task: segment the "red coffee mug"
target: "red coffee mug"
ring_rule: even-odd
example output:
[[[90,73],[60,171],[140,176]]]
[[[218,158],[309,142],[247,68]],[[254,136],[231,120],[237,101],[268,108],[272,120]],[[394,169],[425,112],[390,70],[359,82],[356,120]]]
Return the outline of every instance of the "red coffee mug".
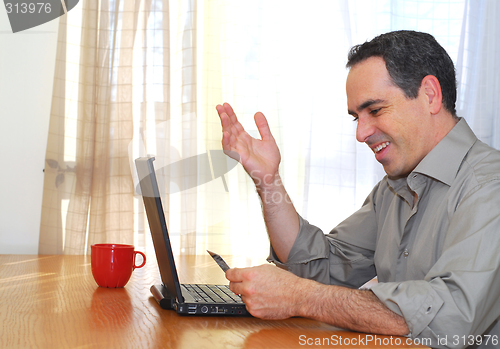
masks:
[[[134,269],[143,267],[146,262],[146,258],[145,254],[139,251],[135,251],[133,245],[113,244],[95,244],[91,246],[91,267],[93,276],[98,286],[111,288],[124,287],[129,280]],[[136,265],[135,260],[138,253],[144,258],[142,264]]]

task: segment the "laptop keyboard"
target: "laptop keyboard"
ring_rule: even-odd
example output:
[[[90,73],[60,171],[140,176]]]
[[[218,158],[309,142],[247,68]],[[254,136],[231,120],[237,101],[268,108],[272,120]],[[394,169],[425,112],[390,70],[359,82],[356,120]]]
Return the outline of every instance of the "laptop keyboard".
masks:
[[[236,295],[231,291],[227,285],[224,285],[186,284],[181,285],[192,295],[196,302],[202,302],[231,303],[243,303],[240,297]]]

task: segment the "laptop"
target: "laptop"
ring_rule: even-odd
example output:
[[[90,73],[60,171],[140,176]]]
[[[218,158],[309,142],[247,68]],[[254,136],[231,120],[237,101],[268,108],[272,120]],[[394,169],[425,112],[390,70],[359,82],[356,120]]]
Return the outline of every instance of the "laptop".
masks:
[[[172,250],[153,163],[155,157],[142,157],[135,160],[143,199],[160,273],[162,284],[150,286],[151,293],[160,306],[165,309],[172,309],[182,315],[217,315],[246,316],[250,315],[240,297],[231,292],[227,285],[187,284],[180,284]]]

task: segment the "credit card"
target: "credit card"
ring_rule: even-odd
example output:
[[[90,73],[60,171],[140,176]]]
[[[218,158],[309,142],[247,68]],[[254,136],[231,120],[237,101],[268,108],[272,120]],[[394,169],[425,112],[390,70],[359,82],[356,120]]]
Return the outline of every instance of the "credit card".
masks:
[[[230,268],[226,262],[225,262],[221,256],[217,254],[207,250],[207,251],[224,272],[225,272]]]

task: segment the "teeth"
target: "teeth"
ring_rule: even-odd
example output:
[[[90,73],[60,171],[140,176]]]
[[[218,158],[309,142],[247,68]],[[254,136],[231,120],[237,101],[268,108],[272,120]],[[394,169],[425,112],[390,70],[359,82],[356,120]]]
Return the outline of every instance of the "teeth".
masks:
[[[386,142],[384,143],[383,143],[380,145],[374,148],[373,150],[376,154],[378,152],[390,144],[390,142]]]

